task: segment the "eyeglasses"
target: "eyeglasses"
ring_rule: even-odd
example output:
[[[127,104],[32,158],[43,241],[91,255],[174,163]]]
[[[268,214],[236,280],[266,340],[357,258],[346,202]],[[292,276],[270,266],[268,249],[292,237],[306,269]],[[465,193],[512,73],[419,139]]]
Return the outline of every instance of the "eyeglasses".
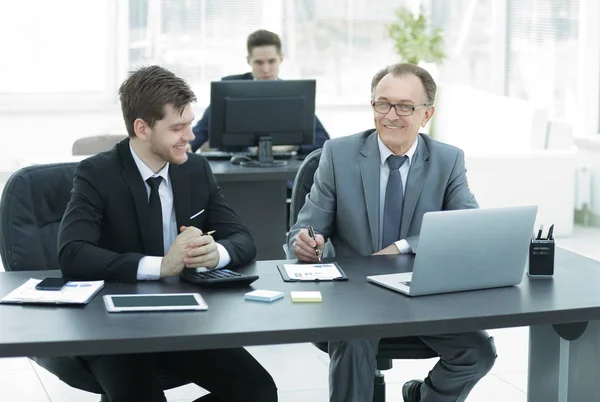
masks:
[[[418,110],[430,106],[430,104],[426,103],[416,106],[408,104],[393,104],[386,102],[377,101],[372,103],[373,110],[378,113],[383,114],[389,113],[390,109],[394,106],[395,112],[398,116],[411,116],[415,110]]]

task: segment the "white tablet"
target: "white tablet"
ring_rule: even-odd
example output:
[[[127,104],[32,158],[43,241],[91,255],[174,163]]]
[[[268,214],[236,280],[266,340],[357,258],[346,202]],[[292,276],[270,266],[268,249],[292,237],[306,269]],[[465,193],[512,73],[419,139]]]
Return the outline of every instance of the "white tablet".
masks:
[[[177,293],[175,294],[135,294],[107,295],[103,296],[106,308],[108,312],[129,312],[152,311],[174,311],[197,310],[207,310],[208,306],[199,293]]]

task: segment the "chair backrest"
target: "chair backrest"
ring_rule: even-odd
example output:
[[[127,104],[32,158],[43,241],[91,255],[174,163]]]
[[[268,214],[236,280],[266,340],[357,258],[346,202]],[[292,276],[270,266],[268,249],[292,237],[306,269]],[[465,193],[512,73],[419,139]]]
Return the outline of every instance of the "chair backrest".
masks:
[[[72,155],[92,155],[109,150],[115,145],[127,137],[127,135],[103,134],[104,135],[99,135],[81,138],[75,141],[72,148]]]
[[[290,229],[295,223],[299,213],[305,202],[306,196],[310,191],[314,180],[314,176],[319,164],[322,149],[318,148],[307,155],[297,172],[292,191],[290,210]]]
[[[19,170],[8,179],[0,203],[0,254],[4,268],[8,271],[19,271],[53,269],[60,269],[57,252],[57,236],[61,220],[71,196],[74,173],[77,163],[60,163],[54,164],[30,166]],[[78,357],[67,356],[63,357],[33,357],[36,362],[72,387],[95,393],[103,393],[103,389],[93,376],[86,363]],[[168,389],[187,384],[187,380],[175,377],[160,368],[157,374],[162,389]],[[103,396],[102,401],[108,400]]]
[[[75,167],[78,163],[60,163],[54,164],[30,166],[19,170],[10,177],[5,186],[0,203],[0,254],[4,268],[8,271],[19,271],[53,269],[60,269],[57,253],[57,241],[58,229],[71,194]]]

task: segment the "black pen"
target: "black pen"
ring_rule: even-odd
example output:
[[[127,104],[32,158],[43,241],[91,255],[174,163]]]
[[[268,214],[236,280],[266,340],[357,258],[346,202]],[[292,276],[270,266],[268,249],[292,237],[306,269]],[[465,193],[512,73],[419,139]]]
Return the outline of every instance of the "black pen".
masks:
[[[314,240],[315,240],[315,246],[314,248],[316,256],[317,257],[319,262],[321,262],[321,257],[319,249],[316,243],[316,240],[314,228],[310,225],[308,227],[309,236]]]
[[[539,229],[538,232],[536,240],[541,240],[542,233],[543,229],[543,224],[541,224]]]
[[[548,235],[546,240],[553,240],[553,232],[554,224],[552,225],[551,226],[549,230]]]

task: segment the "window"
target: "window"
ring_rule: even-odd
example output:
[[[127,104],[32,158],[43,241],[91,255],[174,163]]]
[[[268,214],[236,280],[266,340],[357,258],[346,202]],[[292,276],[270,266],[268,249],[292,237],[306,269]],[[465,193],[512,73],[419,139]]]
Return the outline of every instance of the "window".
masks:
[[[482,90],[503,94],[505,81],[505,63],[504,59],[506,48],[505,38],[506,32],[506,4],[504,0],[481,0],[477,1],[469,0],[431,0],[431,15],[433,23],[442,29],[445,41],[447,58],[439,69],[439,79],[444,82],[462,85]]]
[[[393,10],[404,4],[418,5],[418,0],[169,0],[129,0],[129,68],[155,63],[161,65],[187,80],[194,90],[201,105],[209,102],[210,82],[224,76],[249,71],[246,61],[246,38],[253,31],[261,28],[274,30],[282,38],[284,58],[280,73],[283,78],[318,79],[317,102],[332,103],[365,102],[369,97],[370,80],[377,70],[396,60],[390,40],[386,37],[384,25],[394,17]]]
[[[30,107],[37,103],[51,106],[57,100],[62,107],[70,102],[93,101],[109,102],[116,97],[109,92],[114,91],[115,71],[115,53],[116,37],[114,19],[116,2],[102,0],[89,0],[84,2],[77,0],[22,0],[18,1],[4,1],[0,3],[0,52],[2,56],[2,73],[0,77],[0,108],[7,109]]]
[[[385,65],[400,61],[385,30],[385,25],[393,20],[396,9],[401,6],[418,6],[419,1],[400,0],[290,0],[285,2],[285,14],[284,35],[288,58],[293,69],[292,75],[302,78],[314,78],[318,80],[318,100],[327,103],[364,103],[370,98],[370,81],[374,74]]]
[[[578,54],[580,43],[578,35],[580,5],[578,0],[430,0],[433,21],[444,30],[448,58],[441,67],[439,76],[441,81],[459,84],[527,100],[541,107],[548,107],[551,119],[566,118],[573,121],[578,106],[577,95]]]
[[[210,82],[227,75],[238,74],[249,70],[246,61],[246,38],[252,31],[262,28],[264,23],[263,12],[269,2],[268,0],[129,0],[129,69],[143,65],[158,64],[187,80],[194,90],[201,105],[209,102]]]
[[[554,118],[566,117],[573,118],[576,104],[577,81],[579,0],[510,0],[508,12],[508,45],[506,91],[507,95],[516,97],[549,107],[550,115]]]

